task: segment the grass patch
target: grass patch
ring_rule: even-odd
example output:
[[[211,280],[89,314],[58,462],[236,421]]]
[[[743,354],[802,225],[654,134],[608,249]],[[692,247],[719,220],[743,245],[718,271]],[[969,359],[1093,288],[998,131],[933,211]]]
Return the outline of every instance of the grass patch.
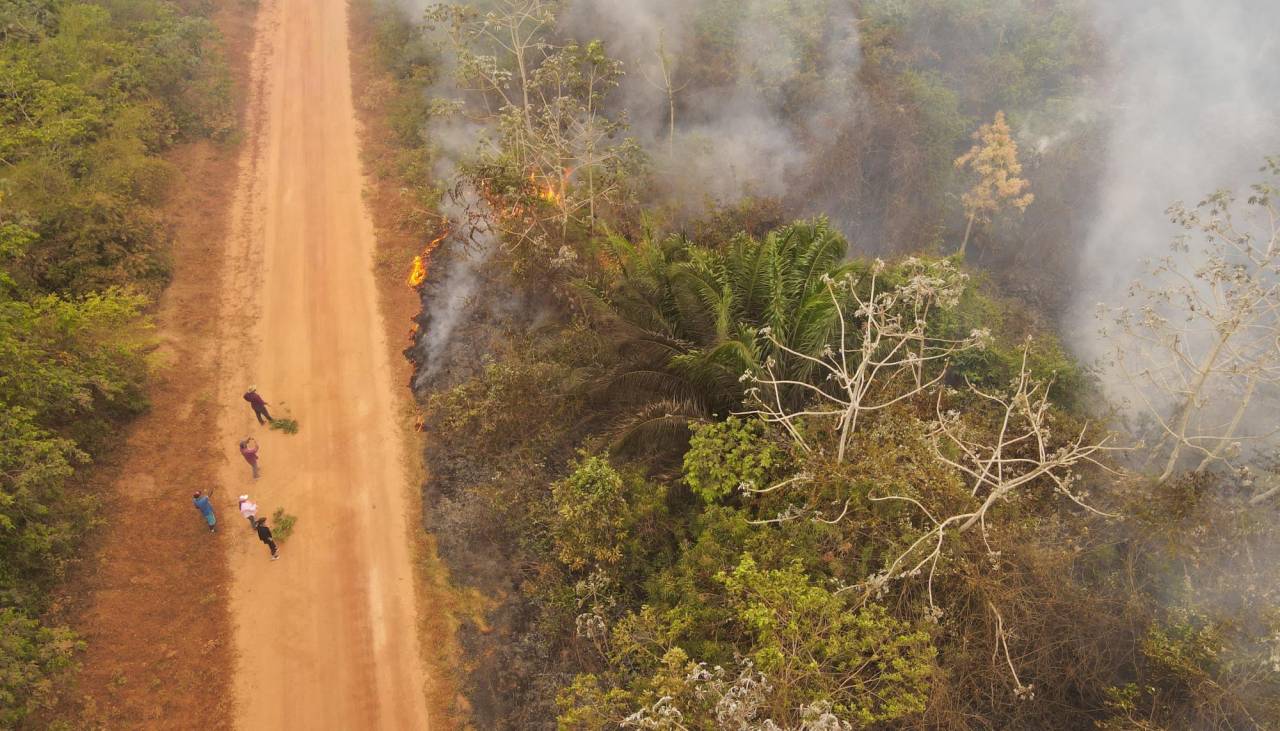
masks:
[[[290,418],[272,419],[270,423],[270,428],[274,430],[278,430],[288,434],[296,434],[299,428],[296,420]]]
[[[283,508],[277,508],[272,516],[271,527],[274,540],[279,544],[284,543],[290,536],[293,530],[296,520],[296,516],[286,513]]]

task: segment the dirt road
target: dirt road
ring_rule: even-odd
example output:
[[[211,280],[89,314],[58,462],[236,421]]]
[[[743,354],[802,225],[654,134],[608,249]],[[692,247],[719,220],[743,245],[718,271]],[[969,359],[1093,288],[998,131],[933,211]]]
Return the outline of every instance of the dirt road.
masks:
[[[406,475],[396,393],[373,275],[374,233],[364,202],[348,60],[348,33],[345,0],[263,0],[254,52],[245,150],[229,240],[220,400],[231,405],[220,420],[223,443],[234,457],[223,468],[220,523],[229,534],[232,615],[235,623],[237,726],[246,729],[426,729],[424,677],[417,634],[410,531],[414,502]],[[235,494],[250,493],[267,517],[279,506],[297,517],[296,528],[275,562],[234,510]],[[255,383],[275,416],[297,419],[300,432],[293,436],[259,426],[240,394]],[[254,434],[261,444],[262,478],[253,481],[248,466],[233,453],[236,439]]]

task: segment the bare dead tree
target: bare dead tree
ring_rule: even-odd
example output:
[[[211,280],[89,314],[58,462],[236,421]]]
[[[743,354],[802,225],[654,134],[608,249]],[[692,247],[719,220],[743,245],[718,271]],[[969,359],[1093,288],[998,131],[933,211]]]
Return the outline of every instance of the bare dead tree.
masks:
[[[1153,263],[1148,280],[1134,283],[1129,291],[1139,304],[1106,312],[1115,330],[1103,329],[1113,342],[1112,364],[1129,385],[1129,394],[1154,421],[1158,433],[1150,459],[1162,461],[1158,479],[1166,481],[1186,458],[1194,455],[1197,473],[1217,463],[1230,463],[1250,445],[1263,446],[1278,433],[1273,417],[1258,418],[1266,403],[1273,403],[1280,389],[1280,216],[1273,199],[1276,190],[1270,183],[1259,183],[1244,202],[1228,191],[1219,191],[1193,209],[1179,204],[1170,208],[1171,219],[1185,231],[1174,241],[1173,253]],[[1267,166],[1273,177],[1280,174],[1274,159]],[[1191,237],[1203,239],[1192,255]]]
[[[969,428],[958,411],[942,409],[943,390],[939,394],[929,437],[936,459],[956,470],[972,485],[970,493],[977,503],[972,509],[950,515],[931,509],[916,498],[905,495],[870,496],[873,502],[900,502],[911,506],[927,519],[931,526],[893,559],[884,570],[868,578],[861,586],[864,601],[883,591],[890,581],[914,578],[927,571],[925,586],[930,609],[940,615],[934,596],[934,580],[948,540],[977,527],[991,559],[999,555],[988,542],[988,521],[992,508],[1033,490],[1048,487],[1088,512],[1107,517],[1116,517],[1089,504],[1087,495],[1078,486],[1078,468],[1089,464],[1114,473],[1099,457],[1116,448],[1109,446],[1112,437],[1092,438],[1087,423],[1071,438],[1056,444],[1050,417],[1050,384],[1033,379],[1027,365],[1028,344],[1024,347],[1020,370],[1008,394],[990,393],[967,383],[969,394],[996,407],[999,428],[991,435],[990,430]],[[1002,656],[1013,680],[1015,697],[1026,700],[1034,699],[1034,686],[1022,682],[1009,647],[1009,635],[1000,609],[990,602],[986,604],[996,621],[993,661]]]
[[[1095,436],[1087,423],[1065,439],[1055,433],[1050,399],[1051,383],[1034,379],[1028,363],[1030,340],[1023,347],[1019,370],[1006,393],[988,391],[966,382],[970,397],[991,407],[997,427],[977,426],[955,409],[943,409],[950,389],[938,387],[933,420],[926,434],[936,460],[956,471],[970,486],[971,507],[952,514],[905,494],[871,495],[870,501],[906,503],[928,522],[926,528],[881,571],[839,592],[861,589],[863,602],[881,593],[890,582],[918,577],[923,574],[930,610],[940,613],[934,597],[934,581],[949,541],[977,528],[990,556],[998,555],[988,540],[989,518],[994,507],[1047,487],[1088,512],[1107,517],[1116,517],[1091,505],[1088,494],[1079,486],[1078,469],[1089,465],[1118,475],[1101,457],[1120,448],[1111,446],[1112,435]],[[821,393],[821,406],[787,411],[777,390],[790,382],[762,380],[771,389],[772,401],[753,413],[786,429],[799,446],[808,449],[799,426],[804,418],[836,418],[842,426],[855,422],[859,414],[896,401],[903,394],[916,395],[938,383],[938,378],[925,380],[920,388],[910,378],[898,378],[899,388],[869,402],[855,367],[839,371],[842,389],[837,395]],[[1010,668],[1018,698],[1033,698],[1033,688],[1020,680],[1008,644],[1008,634],[998,607],[989,606],[996,620],[996,651]],[[852,497],[832,517],[813,507],[792,506],[774,518],[757,522],[772,523],[804,518],[833,524],[846,518]],[[801,472],[766,488],[744,488],[751,495],[785,491],[812,480],[812,476]],[[843,363],[865,364],[868,372],[887,360],[873,349],[847,352]],[[898,341],[916,342],[920,331],[907,337],[900,328],[886,330],[889,357],[896,358]],[[860,298],[858,312],[880,322],[892,321],[874,306],[867,307],[873,298]],[[942,361],[963,344],[944,341],[935,345]],[[913,365],[904,358],[889,372],[909,372]],[[834,353],[822,362],[831,369],[843,361]]]
[[[668,126],[667,153],[669,158],[674,158],[674,143],[677,111],[676,96],[687,87],[688,83],[677,86],[674,81],[674,72],[670,57],[666,50],[664,33],[660,33],[655,53],[660,74],[660,82],[654,80],[641,68],[641,72],[648,83],[664,93],[667,102],[668,112]]]
[[[891,407],[935,387],[945,375],[945,365],[955,353],[983,346],[990,336],[986,330],[975,330],[962,339],[943,338],[928,334],[927,314],[932,306],[952,307],[957,303],[967,278],[947,261],[929,262],[912,258],[903,263],[908,278],[902,285],[886,287],[880,279],[886,264],[878,259],[869,273],[865,289],[852,275],[840,281],[825,280],[839,323],[839,338],[819,358],[792,350],[767,328],[762,334],[775,348],[791,357],[810,362],[821,377],[816,383],[778,377],[772,360],[765,361],[763,372],[744,375],[757,408],[745,412],[782,427],[805,452],[811,449],[797,425],[806,420],[835,420],[838,434],[836,461],[843,461],[850,438],[864,415]],[[789,395],[796,390],[807,396],[811,405],[797,409],[789,408]]]
[[[501,0],[493,10],[483,13],[469,6],[441,3],[428,7],[426,14],[428,22],[444,25],[450,34],[457,58],[457,76],[461,90],[474,92],[480,96],[488,111],[495,114],[504,109],[516,110],[527,130],[533,126],[530,92],[533,72],[551,52],[547,35],[554,27],[559,5],[555,0]]]
[[[1271,485],[1264,491],[1250,498],[1250,505],[1260,505],[1279,493],[1280,495],[1280,482],[1276,482],[1273,478]]]
[[[1267,458],[1257,460],[1257,464],[1247,466],[1240,470],[1241,482],[1244,487],[1259,491],[1249,499],[1250,505],[1257,506],[1280,494],[1280,454],[1273,453]]]
[[[867,597],[881,589],[888,581],[917,576],[928,567],[927,594],[933,607],[933,579],[947,539],[978,527],[987,549],[987,518],[993,507],[1036,488],[1047,486],[1085,510],[1106,517],[1116,517],[1091,506],[1085,493],[1077,487],[1077,468],[1089,464],[1114,473],[1113,469],[1099,461],[1104,453],[1118,449],[1110,445],[1111,435],[1094,439],[1086,422],[1074,436],[1060,443],[1054,441],[1050,413],[1050,384],[1033,379],[1027,364],[1028,344],[1024,346],[1020,371],[1007,395],[985,391],[970,383],[966,385],[970,394],[996,407],[999,427],[993,436],[985,430],[969,428],[959,411],[942,409],[944,392],[940,390],[936,407],[936,419],[931,425],[929,437],[936,459],[958,471],[972,485],[970,494],[977,502],[973,509],[943,517],[913,497],[901,495],[871,496],[875,502],[898,501],[916,507],[932,526],[888,564],[885,570],[870,578],[864,587]]]

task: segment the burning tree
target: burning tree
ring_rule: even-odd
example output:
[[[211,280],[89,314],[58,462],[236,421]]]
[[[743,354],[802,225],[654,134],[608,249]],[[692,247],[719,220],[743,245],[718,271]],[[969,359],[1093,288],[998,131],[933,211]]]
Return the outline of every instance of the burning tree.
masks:
[[[1184,230],[1173,242],[1173,253],[1152,263],[1147,281],[1136,282],[1129,288],[1138,305],[1118,308],[1108,313],[1116,331],[1103,331],[1113,342],[1112,362],[1129,386],[1129,393],[1154,422],[1155,442],[1150,459],[1160,461],[1159,480],[1167,480],[1187,458],[1192,458],[1198,473],[1217,463],[1228,464],[1248,450],[1245,445],[1264,446],[1277,432],[1272,406],[1280,383],[1280,226],[1272,182],[1254,184],[1248,199],[1241,201],[1230,191],[1218,191],[1192,209],[1178,203],[1169,209],[1172,220]],[[1272,158],[1264,169],[1273,177],[1280,174],[1280,160]],[[1203,240],[1191,260],[1193,237]]]
[[[559,3],[542,0],[503,0],[486,13],[464,5],[437,5],[428,11],[428,19],[448,27],[458,59],[456,71],[461,89],[472,94],[474,103],[465,110],[495,129],[496,136],[464,172],[491,212],[494,224],[510,245],[545,243],[556,227],[561,238],[571,223],[592,226],[601,206],[620,204],[628,194],[627,182],[640,166],[639,146],[622,135],[626,124],[605,114],[601,103],[623,74],[620,62],[608,56],[601,42],[558,44],[553,38]]]
[[[972,136],[975,142],[969,151],[955,160],[955,167],[970,170],[976,179],[961,199],[968,221],[959,252],[964,253],[975,222],[989,223],[996,213],[1005,208],[1015,208],[1021,212],[1034,201],[1034,195],[1028,191],[1031,183],[1020,177],[1022,170],[1018,157],[1018,148],[1005,119],[1004,112],[996,112],[993,123],[983,125]]]

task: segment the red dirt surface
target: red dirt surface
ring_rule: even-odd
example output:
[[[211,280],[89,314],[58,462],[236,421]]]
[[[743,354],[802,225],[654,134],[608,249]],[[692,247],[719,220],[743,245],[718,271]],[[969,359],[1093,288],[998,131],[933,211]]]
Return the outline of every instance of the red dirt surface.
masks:
[[[74,729],[226,729],[231,727],[231,620],[225,595],[230,580],[223,532],[209,534],[189,498],[193,490],[214,488],[226,454],[211,438],[217,425],[215,339],[220,329],[218,303],[229,206],[237,180],[239,150],[236,145],[201,142],[178,147],[167,157],[182,174],[164,209],[174,234],[172,281],[155,306],[162,365],[149,390],[153,407],[130,426],[111,462],[95,468],[90,481],[101,494],[103,525],[87,543],[81,565],[73,567],[53,619],[71,624],[88,641],[79,672],[70,679],[51,718],[32,718],[29,728],[45,728],[57,722]],[[253,8],[238,0],[225,0],[216,15],[239,98],[243,97],[253,33]],[[224,506],[227,495],[214,491],[220,527],[239,527]]]
[[[353,0],[350,4],[350,53],[355,107],[360,124],[361,155],[367,176],[365,194],[376,231],[377,253],[374,270],[387,332],[388,354],[406,387],[413,375],[413,366],[402,353],[413,341],[413,319],[423,307],[418,291],[405,283],[413,259],[435,234],[434,216],[424,216],[420,201],[410,194],[404,184],[422,184],[426,181],[401,181],[395,163],[398,152],[388,118],[389,103],[396,89],[395,79],[377,63],[373,22],[373,0]],[[457,615],[468,612],[468,598],[455,594],[444,566],[438,559],[430,536],[418,530],[416,550],[420,576],[419,606],[431,609],[419,612],[419,634],[424,641],[422,654],[428,668],[427,702],[433,729],[464,728],[468,703],[458,691],[457,671],[463,661],[456,639]],[[414,427],[420,411],[412,402],[410,389],[399,389],[404,397],[401,425],[404,433],[410,479],[419,485],[428,479],[422,460],[423,437]],[[420,500],[414,500],[414,511],[420,510]]]
[[[384,221],[387,199],[364,189],[349,66],[347,7],[338,0],[224,0],[217,15],[242,100],[243,145],[193,144],[174,151],[171,159],[184,174],[166,209],[175,231],[174,278],[155,310],[164,364],[151,389],[153,408],[130,427],[114,464],[97,468],[105,522],[70,579],[55,617],[78,628],[89,647],[57,713],[28,725],[86,729],[224,729],[228,728],[407,729],[454,726],[445,708],[458,708],[445,668],[454,657],[447,582],[430,568],[433,554],[417,520],[422,473],[399,338],[417,307],[416,296],[395,284],[407,241],[399,232],[378,243],[363,193],[371,194]],[[235,511],[236,493],[250,492],[268,517],[277,505],[298,516],[298,528],[274,563]],[[239,394],[250,381],[257,382],[277,414],[299,419],[301,433],[289,436],[257,426]],[[263,478],[255,482],[235,451],[235,440],[251,432],[262,443]],[[213,489],[220,531],[209,535],[189,501],[193,489]]]
[[[236,440],[251,433],[262,443],[263,478],[254,481],[237,455],[220,470],[220,483],[253,495],[267,517],[279,506],[298,517],[297,527],[275,562],[241,520],[226,542],[234,575],[230,595],[237,650],[235,668],[236,726],[248,729],[425,729],[428,725],[425,673],[419,645],[414,540],[421,533],[416,494],[399,417],[405,391],[390,357],[373,269],[376,250],[374,228],[362,195],[364,186],[348,56],[348,20],[345,0],[264,0],[259,12],[245,146],[227,246],[228,273],[223,285],[222,365],[217,375],[220,441],[232,451]],[[292,436],[258,426],[240,394],[255,383],[277,416],[296,418],[301,430]]]

